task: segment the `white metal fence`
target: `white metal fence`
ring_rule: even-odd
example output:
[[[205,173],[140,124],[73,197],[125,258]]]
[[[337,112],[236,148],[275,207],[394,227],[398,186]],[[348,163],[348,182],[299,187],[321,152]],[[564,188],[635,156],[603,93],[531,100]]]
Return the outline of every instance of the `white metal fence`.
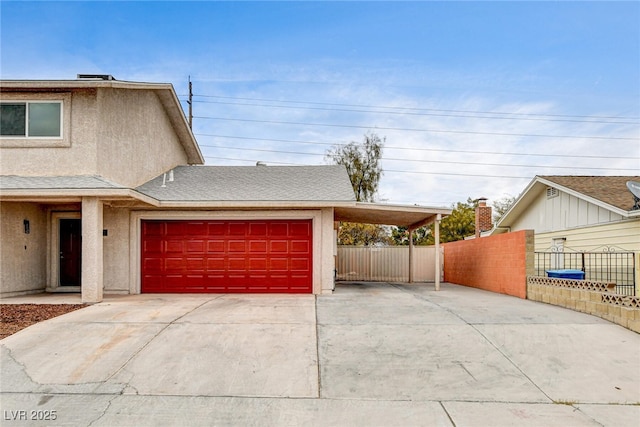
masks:
[[[338,246],[336,266],[337,272],[336,280],[408,282],[409,278],[409,246],[372,247],[352,246]],[[418,282],[435,281],[435,246],[415,246],[413,250],[414,259],[413,264],[413,281]],[[440,259],[442,264],[444,259],[442,248]]]

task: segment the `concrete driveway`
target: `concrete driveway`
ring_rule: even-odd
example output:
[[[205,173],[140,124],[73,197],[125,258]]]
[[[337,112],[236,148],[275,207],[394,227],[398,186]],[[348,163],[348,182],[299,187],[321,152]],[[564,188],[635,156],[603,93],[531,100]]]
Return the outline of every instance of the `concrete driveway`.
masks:
[[[474,426],[638,426],[640,415],[640,335],[600,319],[561,308],[449,284],[436,293],[431,285],[362,284],[339,285],[332,296],[218,295],[143,295],[110,297],[104,302],[33,326],[1,341],[1,425],[89,425],[93,426],[198,425]]]

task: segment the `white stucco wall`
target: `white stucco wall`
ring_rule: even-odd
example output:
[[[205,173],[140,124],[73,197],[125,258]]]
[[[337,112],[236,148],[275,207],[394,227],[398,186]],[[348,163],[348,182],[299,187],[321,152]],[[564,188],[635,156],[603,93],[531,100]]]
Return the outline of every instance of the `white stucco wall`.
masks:
[[[130,277],[130,250],[129,217],[130,213],[128,209],[119,209],[111,208],[107,205],[103,208],[104,218],[103,226],[108,235],[103,237],[104,275],[104,293],[129,293],[130,287],[129,283]]]
[[[47,240],[47,213],[40,205],[32,203],[1,202],[0,210],[0,297],[5,297],[29,293],[41,292],[45,290],[47,273],[46,266]],[[29,234],[24,233],[24,220],[28,220],[30,230]]]

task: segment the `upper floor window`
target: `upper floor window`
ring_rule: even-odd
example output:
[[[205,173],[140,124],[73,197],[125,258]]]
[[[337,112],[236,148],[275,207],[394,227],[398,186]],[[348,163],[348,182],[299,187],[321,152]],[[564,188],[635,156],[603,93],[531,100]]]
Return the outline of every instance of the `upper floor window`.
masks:
[[[0,136],[12,138],[62,138],[62,101],[5,101],[0,104]]]

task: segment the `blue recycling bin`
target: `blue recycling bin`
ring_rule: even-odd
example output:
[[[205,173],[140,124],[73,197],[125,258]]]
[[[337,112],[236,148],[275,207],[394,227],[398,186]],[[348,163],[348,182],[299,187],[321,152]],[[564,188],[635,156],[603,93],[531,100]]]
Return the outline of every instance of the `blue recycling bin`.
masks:
[[[560,269],[558,270],[547,270],[546,273],[549,278],[562,278],[567,279],[584,280],[585,274],[582,270],[568,269]]]

